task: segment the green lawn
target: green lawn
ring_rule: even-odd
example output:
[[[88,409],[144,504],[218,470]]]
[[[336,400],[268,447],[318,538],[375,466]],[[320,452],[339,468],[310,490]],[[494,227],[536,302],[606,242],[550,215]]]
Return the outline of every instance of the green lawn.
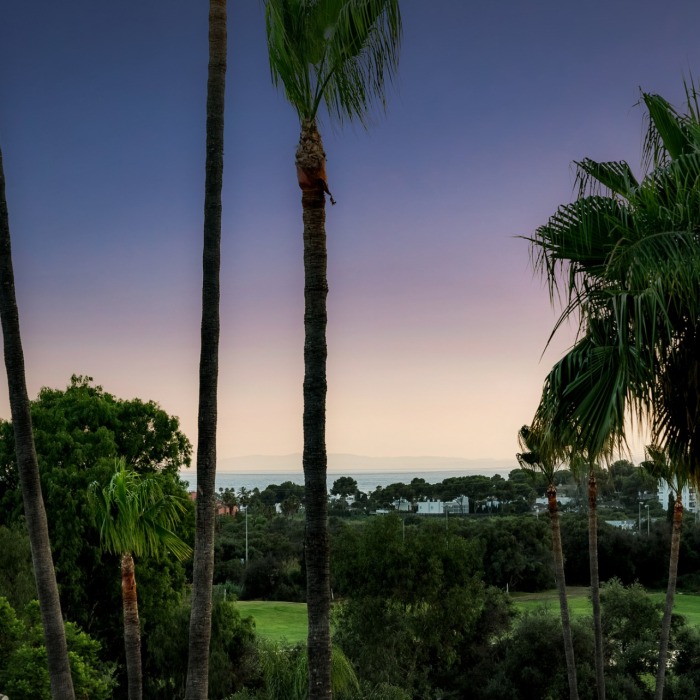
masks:
[[[290,643],[302,642],[306,640],[308,630],[307,623],[306,604],[297,603],[266,601],[239,601],[237,604],[243,617],[251,616],[255,619],[256,630],[261,636],[277,641],[285,640]],[[512,597],[516,607],[521,610],[533,609],[543,606],[548,607],[553,613],[558,614],[558,598],[556,589],[532,594],[513,594]],[[674,611],[686,617],[689,625],[700,626],[700,595],[676,594]],[[591,615],[591,609],[587,588],[569,587],[568,594],[570,609],[574,616]],[[651,593],[653,599],[663,602],[666,593]]]
[[[308,632],[306,603],[297,603],[270,601],[238,601],[237,605],[243,617],[252,616],[255,621],[257,633],[264,637],[277,641],[285,640],[290,643],[294,643],[306,640]]]
[[[544,605],[558,613],[558,596],[556,590],[551,590],[532,594],[513,594],[512,598],[517,608],[521,610],[533,609]],[[681,615],[685,616],[689,625],[700,626],[700,596],[677,593],[674,602],[674,612]],[[591,606],[588,596],[588,589],[571,587],[567,589],[570,609],[574,616],[591,615]],[[665,599],[665,592],[650,593],[654,600],[663,603]]]

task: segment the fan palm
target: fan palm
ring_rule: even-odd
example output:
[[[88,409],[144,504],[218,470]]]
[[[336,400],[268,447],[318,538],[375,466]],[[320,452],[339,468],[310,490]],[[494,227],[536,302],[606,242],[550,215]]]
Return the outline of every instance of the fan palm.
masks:
[[[165,494],[155,476],[144,478],[134,471],[127,469],[124,460],[120,460],[108,485],[103,487],[95,481],[89,487],[89,497],[103,550],[120,556],[125,647],[128,681],[128,700],[140,700],[142,696],[141,647],[135,572],[134,557],[156,557],[165,549],[181,560],[189,557],[193,550],[172,531],[187,507],[181,497]]]
[[[216,514],[216,499],[215,488],[218,378],[218,353],[220,329],[219,303],[220,299],[220,257],[223,167],[225,75],[227,62],[227,21],[226,0],[209,0],[209,58],[206,111],[206,142],[203,253],[201,341],[199,373],[196,526],[186,696],[187,700],[206,700],[208,696],[208,670],[211,633],[212,589],[214,561],[214,533]]]
[[[639,183],[625,162],[600,163],[587,159],[578,164],[579,199],[563,207],[530,239],[535,267],[547,278],[552,299],[561,294],[564,308],[554,330],[572,316],[579,322],[579,337],[573,347],[547,375],[533,427],[554,425],[562,443],[592,461],[626,445],[626,429],[630,416],[650,425],[654,442],[664,447],[675,464],[685,460],[693,472],[700,470],[700,400],[700,356],[698,352],[700,253],[700,126],[694,88],[688,90],[688,114],[681,115],[659,95],[641,94],[650,118],[645,150],[648,173]],[[602,635],[595,634],[599,699],[604,697]],[[595,483],[590,483],[589,502],[595,502]]]
[[[518,436],[519,446],[525,451],[516,455],[521,468],[532,474],[542,473],[548,484],[547,490],[548,508],[552,533],[552,547],[555,570],[555,576],[559,597],[564,646],[570,695],[570,700],[579,700],[569,607],[567,599],[560,525],[555,476],[559,463],[557,459],[551,457],[546,434],[537,434],[526,425],[520,429]]]
[[[0,150],[0,319],[2,327],[6,371],[18,469],[28,533],[31,546],[33,566],[43,625],[52,697],[56,700],[74,700],[75,696],[70,667],[64,626],[50,545],[47,521],[41,487],[27,389],[17,303],[15,292],[8,210],[5,194],[5,181],[2,154]]]
[[[356,119],[364,126],[374,101],[384,102],[386,79],[393,77],[397,66],[401,24],[398,0],[266,0],[265,5],[269,57],[273,82],[283,86],[286,96],[300,119],[300,136],[295,159],[298,182],[302,193],[305,288],[304,403],[303,416],[306,531],[305,554],[307,572],[309,691],[310,700],[331,698],[331,682],[329,547],[327,527],[327,460],[325,438],[326,391],[327,257],[325,225],[325,195],[330,193],[327,182],[325,153],[318,125],[319,111],[323,105],[329,117],[339,122]]]

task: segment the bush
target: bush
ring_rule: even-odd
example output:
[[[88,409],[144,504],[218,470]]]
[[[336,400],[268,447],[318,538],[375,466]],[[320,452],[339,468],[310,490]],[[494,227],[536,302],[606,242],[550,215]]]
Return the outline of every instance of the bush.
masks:
[[[252,617],[242,618],[233,600],[224,600],[222,592],[217,590],[213,600],[209,672],[209,696],[211,700],[219,700],[240,689],[257,675],[254,627]],[[187,669],[190,603],[183,603],[160,620],[145,640],[144,696],[154,700],[173,700],[184,697]]]
[[[38,602],[33,600],[26,607],[21,621],[6,599],[0,597],[0,688],[13,700],[51,700],[50,683]],[[102,645],[68,621],[65,626],[71,670],[76,697],[94,700],[108,700],[116,684],[113,677],[114,667],[101,661],[98,655]]]

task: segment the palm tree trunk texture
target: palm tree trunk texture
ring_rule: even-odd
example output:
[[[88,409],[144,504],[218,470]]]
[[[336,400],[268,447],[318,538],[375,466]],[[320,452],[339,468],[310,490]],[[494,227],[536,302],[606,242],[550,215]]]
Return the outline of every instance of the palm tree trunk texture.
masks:
[[[662,623],[659,655],[656,681],[655,700],[662,700],[664,691],[666,666],[667,662],[673,605],[676,587],[680,540],[683,515],[682,495],[679,490],[674,507],[668,582],[664,612]]]
[[[303,390],[303,432],[304,436],[303,465],[305,480],[306,521],[305,554],[307,577],[309,691],[309,700],[331,700],[330,586],[327,490],[327,459],[325,439],[326,383],[327,267],[327,255],[325,225],[325,156],[320,135],[314,122],[303,122],[296,160],[299,184],[302,190],[305,291],[305,337],[304,356],[305,370]]]
[[[128,700],[142,700],[142,669],[140,624],[138,610],[134,563],[131,553],[122,553],[121,560],[122,594],[125,648],[128,684]]]
[[[5,193],[5,181],[2,154],[0,150],[0,318],[3,334],[5,363],[8,380],[9,398],[14,432],[17,463],[27,526],[31,547],[33,566],[41,612],[52,696],[56,700],[74,700],[75,696],[72,681],[64,626],[54,568],[35,448],[27,388],[14,281],[8,211]]]
[[[588,491],[588,507],[589,557],[591,592],[594,627],[596,680],[598,700],[605,700],[605,687],[604,658],[599,581],[597,525],[597,483],[595,473],[591,470],[589,474]]]
[[[218,354],[220,327],[219,310],[220,286],[221,194],[223,178],[224,114],[225,77],[227,54],[226,0],[210,0],[209,21],[209,56],[207,100],[204,224],[202,309],[198,423],[196,520],[192,594],[186,700],[208,700],[209,653],[211,634],[212,589],[214,556],[216,449],[218,371]]]
[[[558,593],[559,597],[565,655],[567,667],[567,672],[570,694],[570,700],[578,700],[577,679],[569,607],[567,599],[559,515],[557,500],[557,492],[554,484],[550,484],[547,492],[549,513],[552,532],[552,544]]]

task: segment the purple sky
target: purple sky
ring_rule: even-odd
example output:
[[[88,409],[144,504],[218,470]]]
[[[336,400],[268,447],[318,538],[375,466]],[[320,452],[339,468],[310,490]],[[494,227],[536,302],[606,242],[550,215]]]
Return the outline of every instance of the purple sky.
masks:
[[[330,187],[339,205],[328,209],[329,265],[329,361],[328,450],[379,456],[408,455],[509,458],[517,451],[516,432],[533,415],[544,375],[573,337],[564,333],[540,360],[554,317],[545,288],[530,271],[527,244],[515,236],[528,235],[573,194],[571,161],[587,156],[600,160],[626,158],[637,170],[643,129],[638,87],[680,103],[683,74],[700,72],[700,4],[695,0],[608,0],[487,3],[403,0],[404,35],[398,84],[389,93],[387,116],[378,116],[369,131],[323,125]],[[208,2],[129,0],[113,2],[39,0],[7,3],[0,18],[0,129],[30,396],[42,386],[64,387],[72,373],[87,374],[117,396],[153,399],[181,419],[185,432],[196,442],[196,421]],[[219,457],[301,451],[302,313],[301,207],[293,160],[298,131],[296,115],[270,83],[261,2],[230,2],[222,263],[222,328],[220,373]],[[2,381],[0,415],[10,417]]]

